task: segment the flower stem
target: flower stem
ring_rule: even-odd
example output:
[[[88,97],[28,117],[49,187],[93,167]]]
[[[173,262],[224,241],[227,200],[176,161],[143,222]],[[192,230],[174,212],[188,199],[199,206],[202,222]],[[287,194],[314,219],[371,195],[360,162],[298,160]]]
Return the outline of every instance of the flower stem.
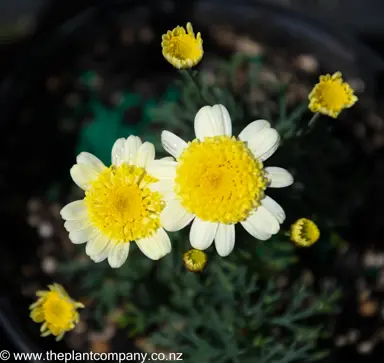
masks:
[[[199,99],[201,106],[208,104],[202,94],[197,80],[195,76],[195,75],[191,69],[184,69],[179,71],[187,77],[194,85],[196,89]]]
[[[308,127],[310,128],[311,126],[312,128],[317,119],[320,115],[321,114],[317,112],[317,113],[314,114],[308,123]]]

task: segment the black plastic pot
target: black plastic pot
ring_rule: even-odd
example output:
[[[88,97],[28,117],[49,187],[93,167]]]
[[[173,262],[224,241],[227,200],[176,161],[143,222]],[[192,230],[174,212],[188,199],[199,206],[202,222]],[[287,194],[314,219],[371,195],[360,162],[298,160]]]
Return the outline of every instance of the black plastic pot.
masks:
[[[67,67],[93,36],[94,32],[107,24],[112,24],[121,12],[137,12],[138,16],[148,20],[153,25],[159,44],[161,34],[174,25],[192,21],[196,29],[204,31],[213,22],[230,25],[245,32],[255,29],[274,36],[282,47],[288,47],[316,55],[324,69],[332,70],[339,69],[349,76],[360,76],[366,83],[366,90],[375,100],[378,76],[384,71],[384,61],[350,35],[315,19],[311,19],[283,8],[245,1],[240,1],[235,4],[229,1],[218,0],[181,3],[173,2],[152,4],[148,1],[103,1],[80,10],[76,7],[76,15],[70,7],[66,9],[67,18],[59,17],[57,12],[48,14],[55,22],[44,21],[34,37],[25,41],[14,54],[14,58],[9,62],[0,89],[0,106],[1,112],[0,129],[3,136],[0,146],[0,215],[2,223],[2,248],[0,254],[0,272],[2,276],[0,287],[0,323],[5,334],[15,349],[25,352],[68,351],[64,343],[56,343],[52,340],[39,338],[37,329],[28,316],[28,301],[22,298],[19,290],[20,267],[25,261],[38,260],[35,251],[39,243],[38,235],[25,221],[27,200],[30,196],[38,194],[49,184],[52,175],[62,175],[68,171],[73,159],[74,140],[62,136],[54,125],[57,112],[57,101],[48,99],[44,91],[45,76],[55,69]],[[132,68],[132,78],[143,72],[166,72],[172,70],[161,57],[160,44],[132,55],[131,63],[126,65]],[[33,119],[28,123],[24,123],[22,115],[24,107],[32,103],[36,104]],[[49,279],[42,274],[42,283],[50,283]],[[206,49],[213,42],[206,37]],[[12,157],[13,163],[3,162]]]

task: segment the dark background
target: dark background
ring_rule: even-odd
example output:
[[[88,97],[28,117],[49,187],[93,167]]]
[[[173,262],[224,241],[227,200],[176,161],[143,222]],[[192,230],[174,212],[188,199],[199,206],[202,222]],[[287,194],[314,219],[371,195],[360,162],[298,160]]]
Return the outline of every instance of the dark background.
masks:
[[[75,1],[55,0],[0,0],[0,79],[6,75],[9,68],[24,46],[24,42],[29,38],[33,38],[38,33],[43,34],[48,33],[50,28],[56,23],[85,7],[92,4],[109,0],[79,0]],[[338,26],[361,40],[384,58],[384,0],[270,0],[265,2],[292,8],[312,16],[317,16],[327,23]],[[12,346],[7,340],[0,324],[0,350],[4,349],[14,352],[18,349]],[[380,98],[384,98],[384,90],[379,90]],[[167,1],[154,0],[159,6],[159,2],[167,3]],[[128,3],[130,0],[121,0]],[[186,5],[188,0],[183,0]]]

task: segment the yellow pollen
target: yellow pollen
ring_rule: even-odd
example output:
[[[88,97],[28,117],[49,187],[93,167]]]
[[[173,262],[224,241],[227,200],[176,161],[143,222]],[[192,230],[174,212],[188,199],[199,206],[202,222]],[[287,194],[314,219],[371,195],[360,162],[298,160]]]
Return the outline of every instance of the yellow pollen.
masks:
[[[164,57],[175,67],[180,69],[183,68],[190,68],[198,63],[202,59],[203,55],[202,41],[200,33],[195,36],[191,24],[187,23],[186,30],[184,28],[179,26],[163,35],[162,40],[162,52]]]
[[[330,116],[336,118],[343,109],[351,107],[357,100],[353,90],[348,83],[343,82],[342,76],[340,72],[337,72],[331,76],[330,74],[320,76],[320,80],[309,95],[310,102],[309,107],[312,112],[319,112]]]
[[[151,236],[160,226],[160,212],[164,209],[164,204],[159,193],[151,191],[148,186],[158,180],[148,174],[143,168],[122,164],[121,166],[108,168],[100,174],[98,179],[91,184],[91,188],[87,191],[84,199],[91,221],[102,233],[115,242],[127,242]]]
[[[255,158],[244,142],[238,140],[234,137],[223,136],[207,137],[203,141],[193,140],[180,156],[176,171],[175,186],[175,191],[185,209],[198,216],[201,220],[229,224],[233,224],[246,219],[251,211],[260,205],[260,201],[264,196],[264,191],[267,186],[267,179],[264,172],[262,163]]]
[[[313,244],[320,238],[320,230],[314,222],[310,220],[305,218],[301,218],[294,223],[291,227],[291,240],[300,246],[305,247],[311,246]]]

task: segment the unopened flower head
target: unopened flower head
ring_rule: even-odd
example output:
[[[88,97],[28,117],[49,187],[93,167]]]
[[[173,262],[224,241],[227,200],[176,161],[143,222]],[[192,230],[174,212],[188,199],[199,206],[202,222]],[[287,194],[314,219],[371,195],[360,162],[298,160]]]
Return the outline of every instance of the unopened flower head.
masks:
[[[354,94],[354,91],[349,84],[343,81],[341,72],[337,72],[332,75],[329,74],[320,76],[319,83],[315,85],[315,86],[309,95],[309,108],[312,112],[325,114],[334,118],[337,118],[339,114],[343,109],[351,107],[355,104],[358,99]]]
[[[190,241],[193,248],[205,251],[214,241],[219,256],[228,256],[233,249],[235,242],[235,224],[240,223],[253,237],[265,241],[278,232],[285,218],[285,213],[281,206],[271,198],[265,195],[267,187],[278,188],[289,186],[293,183],[293,178],[289,172],[279,167],[264,167],[263,162],[269,158],[278,148],[280,137],[267,120],[257,120],[249,124],[240,134],[238,138],[232,136],[232,125],[229,113],[223,105],[201,107],[196,115],[194,123],[196,138],[188,143],[171,132],[162,131],[162,143],[165,150],[175,157],[178,161],[160,161],[149,171],[160,180],[155,186],[164,194],[167,204],[160,217],[165,229],[172,231],[180,230],[194,220],[190,231]]]
[[[75,183],[85,191],[85,199],[71,202],[60,211],[65,222],[64,226],[69,233],[70,240],[76,244],[88,242],[86,246],[86,253],[95,262],[100,262],[107,259],[111,267],[118,268],[127,260],[131,241],[135,241],[140,250],[149,258],[157,260],[171,251],[170,238],[161,226],[160,215],[165,205],[161,194],[151,188],[158,180],[147,172],[147,167],[154,163],[155,152],[154,145],[148,142],[143,143],[137,136],[130,136],[126,139],[122,138],[116,141],[112,150],[112,166],[106,167],[98,158],[91,154],[83,152],[77,158],[77,164],[72,167],[70,173]]]
[[[207,254],[203,251],[195,249],[191,249],[184,253],[183,260],[185,265],[188,270],[194,272],[198,272],[202,271],[205,267],[207,263],[208,259]]]
[[[296,221],[291,227],[291,240],[298,245],[303,247],[307,247],[312,245],[317,242],[320,237],[320,230],[314,222],[310,220],[305,218],[301,218]]]
[[[199,63],[203,56],[203,42],[200,33],[194,34],[191,23],[187,23],[186,28],[179,26],[168,32],[162,36],[162,53],[166,60],[175,67],[179,69],[190,68]]]
[[[42,323],[41,330],[42,336],[54,335],[57,340],[61,340],[66,332],[72,330],[79,321],[79,314],[77,309],[85,307],[82,303],[72,300],[62,286],[56,283],[48,286],[49,290],[37,291],[36,294],[39,298],[35,303],[30,306],[31,311],[30,316],[35,323]]]

